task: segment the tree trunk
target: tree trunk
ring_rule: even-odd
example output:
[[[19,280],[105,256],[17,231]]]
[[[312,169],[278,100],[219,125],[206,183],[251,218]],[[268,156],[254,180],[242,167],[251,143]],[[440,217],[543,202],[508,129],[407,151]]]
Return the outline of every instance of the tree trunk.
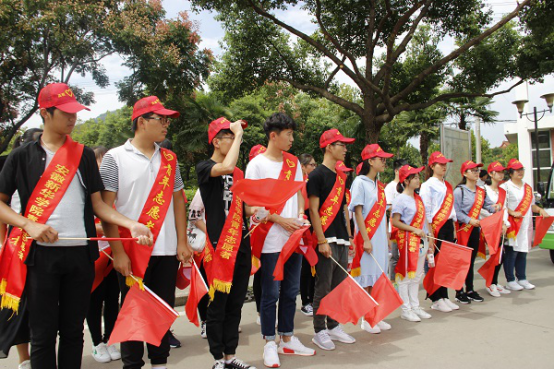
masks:
[[[426,165],[428,161],[428,157],[429,139],[429,134],[426,132],[422,132],[420,136],[420,153],[422,161],[422,165]]]
[[[33,108],[12,127],[6,128],[4,138],[0,145],[0,153],[4,153],[8,148],[9,144],[11,140],[22,126],[27,122],[38,109],[38,107],[36,104]]]
[[[380,133],[381,125],[375,122],[374,117],[371,113],[365,113],[362,119],[363,124],[365,129],[365,138],[367,144],[374,144],[378,142],[379,137]]]

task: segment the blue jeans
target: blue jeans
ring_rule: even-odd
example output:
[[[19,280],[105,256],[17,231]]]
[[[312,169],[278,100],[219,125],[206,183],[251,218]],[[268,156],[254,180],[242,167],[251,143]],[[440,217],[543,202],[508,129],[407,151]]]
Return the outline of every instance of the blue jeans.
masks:
[[[513,247],[509,246],[505,246],[504,265],[504,269],[507,282],[515,281],[516,276],[518,280],[526,280],[526,264],[527,252],[522,252],[514,251]],[[515,277],[514,274],[514,267],[515,269]]]
[[[294,329],[294,319],[296,308],[296,299],[299,292],[299,287],[302,255],[295,253],[287,260],[284,266],[284,276],[283,281],[275,281],[273,275],[276,263],[279,257],[280,253],[265,253],[261,255],[261,280],[262,290],[260,306],[261,329],[262,335],[267,340],[274,340],[276,336],[275,332],[276,312],[277,301],[279,301],[278,316],[278,334],[282,336],[292,336]]]

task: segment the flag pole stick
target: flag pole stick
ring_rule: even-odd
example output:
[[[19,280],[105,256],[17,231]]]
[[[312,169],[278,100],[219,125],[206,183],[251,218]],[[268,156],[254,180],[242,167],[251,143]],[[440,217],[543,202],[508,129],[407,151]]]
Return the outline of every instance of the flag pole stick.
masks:
[[[382,273],[386,274],[383,269],[380,265],[379,263],[373,254],[374,253],[369,253],[374,260],[377,265],[378,266]]]
[[[243,239],[245,239],[249,236],[254,232],[256,228],[262,224],[262,222],[259,223],[255,226],[245,235]]]
[[[335,264],[346,273],[348,277],[352,279],[360,289],[364,291],[371,299],[377,306],[379,305],[377,301],[362,287],[358,284],[358,283],[343,266],[339,263],[331,256],[329,257],[333,262],[337,263]]]
[[[206,289],[206,291],[209,291],[209,289],[200,271],[198,266],[194,260],[195,259],[191,259],[193,266],[196,270],[198,274],[198,275],[202,281],[202,282]]]
[[[469,247],[465,246],[449,241],[445,240],[430,236],[425,236],[428,238],[434,239],[439,241],[444,242],[450,243],[456,245],[456,246],[471,250],[474,250]],[[440,248],[438,248],[434,247],[440,252],[441,251]]]
[[[104,251],[104,249],[101,249],[103,250],[99,250],[103,253],[113,262],[114,261],[113,257]],[[139,278],[138,280],[131,272],[130,277],[131,277],[137,282],[139,282]]]
[[[502,261],[502,255],[504,247],[504,239],[505,235],[503,233],[502,237],[500,253],[499,260],[499,265]]]

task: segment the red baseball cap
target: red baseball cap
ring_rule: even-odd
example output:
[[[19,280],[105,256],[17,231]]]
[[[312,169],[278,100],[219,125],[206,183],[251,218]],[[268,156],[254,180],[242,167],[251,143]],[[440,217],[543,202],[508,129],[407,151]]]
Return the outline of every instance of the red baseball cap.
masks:
[[[445,164],[449,162],[453,162],[453,160],[446,158],[440,151],[436,151],[432,153],[429,158],[429,166],[436,163],[443,164]]]
[[[264,153],[267,149],[266,147],[260,144],[259,144],[252,147],[249,154],[249,161],[250,161],[255,157],[260,154]]]
[[[348,168],[344,163],[343,161],[337,161],[335,168],[337,170],[339,170],[346,173],[347,172],[349,172],[353,170],[352,168]]]
[[[516,170],[524,168],[523,164],[518,160],[514,158],[509,161],[507,167],[504,169],[511,169]]]
[[[208,133],[209,143],[211,144],[213,140],[213,139],[221,130],[228,129],[230,128],[231,122],[224,117],[220,117],[209,124]],[[243,120],[242,121],[241,127],[246,128],[248,123]]]
[[[500,162],[496,161],[491,163],[490,163],[487,169],[488,174],[489,173],[494,172],[501,172],[505,170],[506,168],[503,167]]]
[[[399,170],[399,177],[400,183],[403,183],[406,178],[413,174],[416,174],[421,172],[425,167],[423,167],[415,168],[408,165],[403,165]]]
[[[326,131],[321,135],[320,140],[320,148],[323,148],[330,144],[337,142],[343,142],[347,144],[351,144],[356,140],[353,138],[347,138],[342,135],[339,131],[338,129],[331,129]]]
[[[38,98],[39,108],[44,109],[54,107],[64,112],[73,114],[82,110],[86,110],[90,111],[90,109],[79,103],[77,101],[73,92],[67,84],[63,83],[51,83],[40,90]]]
[[[462,175],[468,170],[479,167],[483,167],[483,164],[481,163],[476,163],[470,160],[466,161],[462,164],[460,171]]]
[[[176,118],[180,116],[179,112],[173,110],[165,109],[158,97],[154,96],[150,96],[141,99],[135,103],[133,110],[132,116],[132,120],[135,120],[136,118],[148,113],[154,113],[163,116],[167,116],[171,118]]]
[[[363,150],[361,154],[362,160],[365,160],[370,159],[375,157],[388,158],[395,156],[382,150],[382,148],[377,144],[368,144]]]

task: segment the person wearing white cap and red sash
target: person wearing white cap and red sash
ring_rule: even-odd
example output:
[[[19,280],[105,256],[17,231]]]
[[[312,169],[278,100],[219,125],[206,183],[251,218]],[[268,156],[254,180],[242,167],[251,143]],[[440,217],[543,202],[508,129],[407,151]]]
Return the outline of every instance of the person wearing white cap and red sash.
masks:
[[[419,174],[425,167],[415,168],[405,164],[398,170],[399,180],[397,187],[398,194],[393,201],[391,212],[392,225],[397,229],[395,236],[399,251],[399,258],[395,268],[395,278],[398,284],[398,291],[403,301],[401,318],[413,322],[418,322],[422,319],[428,319],[432,317],[420,307],[418,295],[420,282],[424,271],[424,265],[427,253],[434,253],[434,240],[425,238],[431,228],[425,215],[423,200],[414,192],[420,185]]]
[[[251,238],[253,263],[261,263],[262,296],[260,309],[261,333],[266,342],[264,349],[264,364],[268,367],[280,367],[279,354],[307,356],[315,355],[315,350],[305,347],[294,334],[294,319],[296,308],[296,299],[299,289],[302,256],[294,252],[284,265],[284,277],[282,281],[275,280],[273,274],[280,255],[291,234],[300,228],[304,221],[304,203],[302,193],[298,191],[278,209],[276,213],[269,215],[268,222],[257,227]],[[253,158],[247,167],[245,177],[251,179],[263,179],[268,178],[299,182],[303,181],[299,160],[287,151],[292,147],[296,123],[284,113],[274,113],[264,123],[264,130],[268,139],[267,151]],[[278,347],[275,341],[276,335],[275,329],[277,318],[277,301],[279,301],[277,333],[282,337]]]
[[[455,240],[455,232],[454,223],[456,219],[456,214],[454,208],[454,199],[452,185],[444,179],[446,172],[448,163],[453,161],[447,158],[440,152],[436,151],[430,155],[427,168],[427,180],[421,186],[420,191],[420,195],[424,203],[427,219],[429,219],[434,237],[451,242]],[[450,312],[453,310],[458,310],[459,306],[455,304],[448,299],[448,293],[446,287],[440,287],[429,297],[433,303],[431,309],[443,312]],[[435,257],[440,249],[441,241],[437,241],[435,245]]]
[[[36,368],[77,368],[81,366],[83,346],[83,325],[89,302],[94,276],[94,262],[99,256],[97,242],[87,240],[96,236],[94,215],[130,229],[133,237],[138,237],[141,244],[151,244],[151,232],[143,225],[123,216],[102,201],[100,192],[103,188],[94,153],[91,149],[72,140],[69,135],[75,126],[78,112],[87,108],[78,103],[72,90],[64,83],[54,83],[46,86],[39,93],[38,102],[45,132],[35,141],[26,144],[11,152],[0,175],[0,221],[12,225],[7,244],[2,249],[0,264],[2,307],[10,316],[16,311],[21,318],[28,314],[31,331],[31,367]],[[22,216],[14,211],[6,204],[16,190],[20,194]],[[56,355],[56,342],[58,334],[60,338]]]
[[[463,288],[456,293],[456,300],[463,304],[468,304],[472,302],[483,302],[484,300],[474,289],[474,263],[478,252],[480,240],[480,225],[479,218],[482,207],[491,213],[494,213],[499,210],[500,206],[493,203],[486,195],[485,190],[477,185],[479,178],[479,169],[483,164],[474,162],[470,160],[464,162],[461,167],[462,181],[454,190],[455,208],[457,220],[457,243],[463,246],[471,247],[472,251],[470,266],[465,281],[465,292]]]
[[[102,194],[104,201],[132,219],[137,219],[152,231],[154,238],[154,247],[145,248],[132,241],[110,241],[115,268],[118,272],[123,304],[129,288],[135,283],[145,284],[156,294],[171,306],[174,305],[176,280],[179,262],[188,261],[192,255],[186,232],[187,227],[185,201],[182,191],[184,187],[175,153],[156,144],[164,140],[170,123],[169,118],[177,118],[180,113],[165,108],[156,96],[148,96],[135,103],[131,119],[134,136],[123,145],[111,150],[104,156],[100,170],[105,189]],[[143,366],[144,343],[137,341],[121,342],[121,353],[124,368],[139,368]],[[147,344],[148,355],[153,368],[165,368],[170,349],[168,332],[162,339],[159,347]],[[106,237],[128,237],[127,232],[110,223],[102,222]]]
[[[312,340],[317,346],[324,350],[335,350],[333,340],[349,344],[357,342],[353,337],[345,333],[339,323],[329,316],[317,314],[322,299],[326,296],[348,276],[343,270],[348,267],[348,253],[350,244],[349,229],[350,224],[346,198],[346,174],[343,170],[347,169],[343,162],[347,151],[347,144],[352,144],[356,139],[344,137],[337,129],[331,129],[324,132],[320,138],[320,147],[324,152],[323,163],[310,173],[307,188],[309,199],[310,219],[314,230],[313,239],[317,244],[318,262],[315,267],[316,273],[313,306],[314,311],[313,322],[315,335]],[[331,256],[341,265],[343,269],[330,259]],[[343,165],[339,166],[344,169],[338,169],[338,160]]]
[[[532,212],[538,213],[545,218],[549,215],[546,211],[535,204],[534,196],[531,186],[523,181],[524,173],[525,169],[520,161],[516,159],[511,159],[506,167],[510,180],[499,186],[506,191],[506,206],[509,216],[510,226],[507,231],[505,246],[504,271],[507,281],[506,288],[513,291],[528,290],[533,289],[536,287],[528,281],[526,274],[526,262],[527,254],[531,248],[532,218]]]
[[[385,185],[377,179],[377,175],[385,170],[387,158],[391,158],[393,154],[384,152],[378,144],[368,144],[361,153],[362,165],[359,174],[352,183],[351,190],[352,199],[349,208],[354,214],[357,231],[354,238],[355,249],[356,253],[352,265],[351,274],[361,286],[369,292],[382,274],[382,270],[386,271],[388,267],[388,242],[387,229]],[[384,330],[388,330],[392,327],[383,320],[372,327],[362,318],[361,328],[370,333],[376,334]]]

